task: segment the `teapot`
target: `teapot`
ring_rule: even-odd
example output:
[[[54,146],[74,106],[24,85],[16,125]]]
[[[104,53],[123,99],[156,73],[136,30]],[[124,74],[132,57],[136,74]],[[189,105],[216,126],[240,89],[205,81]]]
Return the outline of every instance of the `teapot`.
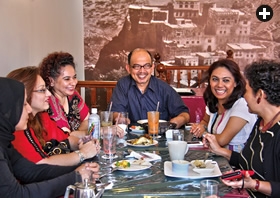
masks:
[[[64,197],[64,198],[68,198],[69,196],[70,190],[73,190],[74,192],[73,196],[75,197],[73,198],[96,198],[101,197],[101,196],[104,191],[104,189],[99,191],[96,195],[96,191],[97,193],[96,185],[93,183],[88,182],[88,179],[85,179],[83,183],[75,183],[75,185],[69,185],[66,190]]]

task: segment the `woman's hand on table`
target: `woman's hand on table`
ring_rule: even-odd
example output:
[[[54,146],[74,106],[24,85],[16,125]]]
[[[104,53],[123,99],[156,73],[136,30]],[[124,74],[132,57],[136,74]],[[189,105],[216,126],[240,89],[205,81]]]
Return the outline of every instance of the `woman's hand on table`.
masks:
[[[205,131],[205,126],[204,128],[203,124],[199,123],[197,124],[193,124],[191,127],[190,133],[191,133],[196,137],[200,137],[198,138],[202,137],[202,136]]]
[[[232,152],[231,150],[221,147],[218,142],[215,135],[209,133],[205,133],[203,136],[203,143],[204,147],[209,148],[209,152],[210,151],[218,155],[220,155],[224,157],[228,160],[230,160],[230,159]]]
[[[81,165],[77,168],[75,170],[79,172],[84,178],[88,177],[88,171],[92,172],[92,176],[93,180],[94,181],[99,178],[99,164],[95,163],[96,162],[92,162],[90,163],[85,163]],[[83,174],[86,174],[84,177]]]
[[[93,157],[100,152],[100,145],[98,144],[97,146],[96,141],[97,140],[93,139],[89,141],[84,144],[82,141],[79,145],[80,150],[79,148],[79,150],[84,154],[85,159],[88,159]]]
[[[256,180],[255,180],[251,178],[249,173],[247,171],[246,174],[244,176],[244,184],[243,188],[247,188],[254,189],[256,184]],[[233,188],[242,188],[243,183],[243,179],[237,180],[229,180],[221,179],[224,184],[228,186],[231,186]],[[231,172],[230,170],[229,172]]]
[[[210,151],[215,153],[219,153],[218,152],[221,148],[221,147],[217,141],[216,136],[212,134],[208,133],[206,133],[205,135],[204,133],[203,139],[203,143],[204,147],[209,148]]]

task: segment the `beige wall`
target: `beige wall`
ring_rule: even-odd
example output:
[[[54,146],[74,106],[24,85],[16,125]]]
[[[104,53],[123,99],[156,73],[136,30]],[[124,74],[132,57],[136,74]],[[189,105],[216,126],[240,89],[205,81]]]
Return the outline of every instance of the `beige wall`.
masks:
[[[0,76],[6,76],[10,71],[23,66],[36,65],[49,53],[56,51],[66,51],[70,53],[74,56],[77,67],[76,69],[79,81],[84,79],[84,56],[83,33],[83,0],[0,0]]]

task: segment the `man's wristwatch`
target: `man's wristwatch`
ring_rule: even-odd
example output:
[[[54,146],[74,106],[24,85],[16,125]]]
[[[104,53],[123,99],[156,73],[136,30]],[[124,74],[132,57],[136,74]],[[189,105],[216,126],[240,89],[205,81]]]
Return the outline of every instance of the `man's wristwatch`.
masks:
[[[80,162],[83,162],[85,159],[84,155],[81,151],[80,153],[80,150],[75,150],[77,151],[73,151],[78,154],[80,159]]]

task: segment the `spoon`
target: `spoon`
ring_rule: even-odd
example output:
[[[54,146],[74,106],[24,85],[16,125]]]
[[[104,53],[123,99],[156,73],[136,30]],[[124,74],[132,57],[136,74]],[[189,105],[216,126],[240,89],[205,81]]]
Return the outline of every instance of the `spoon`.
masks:
[[[208,159],[209,153],[210,152],[206,152],[204,160],[204,162]]]

